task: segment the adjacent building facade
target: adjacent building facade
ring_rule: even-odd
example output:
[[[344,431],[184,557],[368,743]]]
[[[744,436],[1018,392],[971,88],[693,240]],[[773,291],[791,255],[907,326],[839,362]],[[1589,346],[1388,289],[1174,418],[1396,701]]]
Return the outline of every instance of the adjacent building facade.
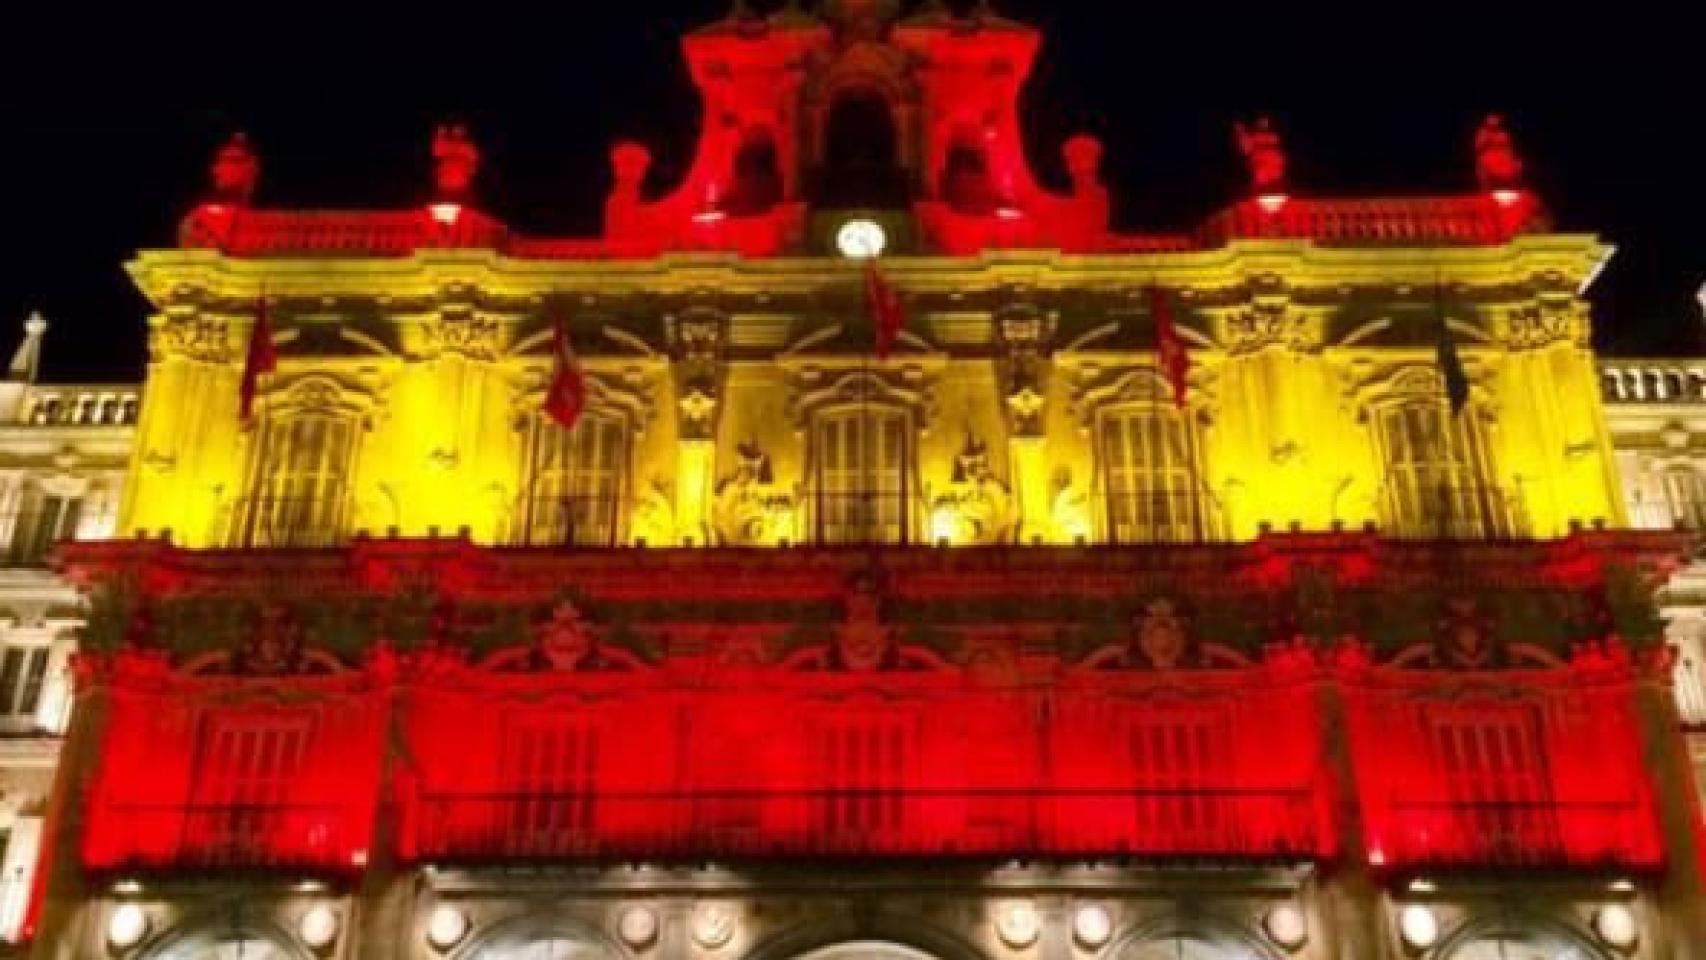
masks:
[[[281,211],[253,205],[259,158],[235,139],[172,249],[142,251],[129,269],[154,306],[143,405],[118,390],[115,419],[36,418],[51,391],[30,385],[39,325],[14,362],[19,502],[40,510],[78,494],[74,542],[7,635],[82,638],[74,670],[40,667],[76,704],[34,693],[41,754],[5,862],[33,860],[16,926],[39,957],[723,960],[1142,960],[1699,958],[1706,938],[1701,815],[1687,739],[1703,713],[1691,546],[1694,429],[1706,379],[1673,362],[1597,363],[1582,294],[1611,251],[1594,237],[1553,231],[1496,119],[1476,137],[1475,187],[1453,197],[1329,200],[1293,194],[1278,133],[1263,121],[1241,131],[1250,195],[1181,235],[1114,232],[1094,139],[1063,144],[1064,191],[1039,184],[1019,143],[1016,98],[1041,38],[993,13],[842,0],[817,13],[736,11],[683,43],[708,118],[691,172],[663,196],[649,189],[644,147],[617,145],[602,237],[524,237],[478,209],[479,148],[461,127],[439,130],[431,202],[401,211]]]

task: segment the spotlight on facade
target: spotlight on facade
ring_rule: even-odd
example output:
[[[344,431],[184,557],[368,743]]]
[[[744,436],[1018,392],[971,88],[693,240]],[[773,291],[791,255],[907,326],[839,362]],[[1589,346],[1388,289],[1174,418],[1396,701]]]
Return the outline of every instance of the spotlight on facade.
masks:
[[[132,879],[125,879],[114,882],[112,890],[115,894],[131,896],[141,893],[143,888],[139,881]]]
[[[1638,926],[1634,913],[1628,906],[1621,904],[1613,904],[1602,907],[1594,914],[1593,921],[1594,930],[1605,943],[1617,949],[1626,950],[1633,948],[1638,940]]]
[[[1437,943],[1440,935],[1439,919],[1432,908],[1423,905],[1413,904],[1404,907],[1400,912],[1399,921],[1400,933],[1406,945],[1417,950],[1427,949]]]
[[[136,946],[146,936],[149,929],[149,918],[141,906],[131,903],[125,903],[117,906],[109,916],[107,931],[107,941],[114,949],[123,950]]]
[[[1274,907],[1268,911],[1263,920],[1264,930],[1272,941],[1287,949],[1295,949],[1303,945],[1307,938],[1307,921],[1304,913],[1296,904],[1284,903]]]
[[[1522,191],[1514,189],[1497,189],[1492,191],[1492,197],[1499,205],[1507,207],[1517,204],[1523,197]]]
[[[1112,932],[1112,919],[1107,909],[1099,905],[1086,905],[1080,907],[1074,915],[1073,926],[1074,935],[1080,944],[1089,948],[1098,948],[1107,942]]]
[[[1278,193],[1269,193],[1260,195],[1256,198],[1259,208],[1266,213],[1271,214],[1276,213],[1286,205],[1289,199],[1288,194]]]
[[[449,949],[461,941],[468,931],[469,923],[467,915],[459,908],[444,903],[435,907],[429,917],[426,933],[429,944],[442,951]]]
[[[733,913],[727,906],[712,904],[699,907],[694,916],[692,929],[694,940],[704,949],[715,949],[725,945],[733,938],[736,922]]]
[[[629,947],[636,948],[645,947],[654,941],[658,933],[659,923],[656,913],[650,909],[642,906],[630,906],[619,915],[617,926],[619,936]]]
[[[1028,947],[1036,941],[1040,933],[1040,919],[1034,906],[1029,903],[1012,903],[1004,905],[998,909],[996,920],[997,931],[1002,941],[1011,947],[1018,948]]]
[[[432,218],[441,225],[450,226],[455,224],[461,216],[462,209],[461,205],[454,203],[434,203],[429,206],[429,211]]]
[[[340,924],[339,916],[332,908],[324,904],[317,904],[304,913],[298,922],[298,934],[305,945],[314,950],[323,950],[332,944],[338,935]]]

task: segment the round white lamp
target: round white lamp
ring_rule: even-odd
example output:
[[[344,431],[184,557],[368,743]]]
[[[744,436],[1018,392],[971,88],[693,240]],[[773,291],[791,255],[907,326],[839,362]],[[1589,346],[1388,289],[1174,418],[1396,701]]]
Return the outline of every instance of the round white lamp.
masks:
[[[1112,932],[1112,919],[1107,909],[1100,905],[1091,904],[1082,906],[1075,912],[1073,920],[1073,931],[1075,937],[1081,945],[1090,948],[1098,948],[1107,942]]]
[[[1436,944],[1440,936],[1439,921],[1433,909],[1423,905],[1413,904],[1404,907],[1399,916],[1400,934],[1407,945],[1416,949],[1426,949]]]
[[[1029,903],[1020,902],[1003,905],[998,909],[996,919],[997,932],[1003,942],[1011,947],[1018,948],[1028,947],[1035,942],[1040,934],[1040,919],[1034,906]]]
[[[1633,948],[1638,940],[1638,926],[1634,913],[1628,906],[1621,904],[1611,904],[1601,908],[1594,914],[1593,921],[1594,930],[1605,943],[1617,949],[1626,950]]]
[[[879,256],[886,250],[888,239],[885,229],[876,221],[864,218],[848,220],[838,228],[835,238],[836,248],[847,259],[871,259]]]
[[[716,949],[725,945],[733,938],[736,924],[734,914],[728,907],[717,904],[708,904],[700,907],[696,912],[693,919],[693,935],[696,942],[705,949]]]
[[[641,906],[630,906],[620,914],[617,925],[619,936],[628,946],[636,948],[643,947],[653,942],[657,936],[659,925],[657,915],[651,909]]]
[[[1263,920],[1264,930],[1275,943],[1287,949],[1295,949],[1303,945],[1307,938],[1307,924],[1305,916],[1301,908],[1291,903],[1282,903],[1269,910]]]
[[[304,913],[298,922],[298,933],[304,944],[315,950],[322,950],[332,944],[338,933],[340,924],[338,914],[330,907],[324,904],[317,904]]]
[[[141,906],[133,903],[124,903],[117,906],[109,917],[107,936],[109,944],[116,949],[124,950],[136,946],[147,934],[149,927],[149,918]]]
[[[429,917],[426,933],[428,941],[436,948],[442,951],[455,946],[466,935],[469,925],[468,917],[460,908],[446,904],[440,904],[434,908]]]

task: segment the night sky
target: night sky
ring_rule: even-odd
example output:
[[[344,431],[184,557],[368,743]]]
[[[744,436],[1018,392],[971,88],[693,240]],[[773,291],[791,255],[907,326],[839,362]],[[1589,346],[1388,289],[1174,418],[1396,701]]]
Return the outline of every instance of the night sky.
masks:
[[[597,230],[612,139],[634,137],[652,146],[662,179],[682,173],[694,143],[698,106],[678,52],[677,35],[726,11],[727,0],[578,0],[539,11],[468,3],[447,14],[426,3],[390,10],[313,2],[202,7],[31,5],[38,24],[13,23],[0,41],[0,180],[10,201],[0,260],[0,348],[9,351],[30,308],[48,315],[47,376],[57,379],[138,379],[146,308],[120,267],[139,248],[171,245],[176,221],[201,190],[210,151],[234,129],[248,130],[263,155],[261,206],[408,206],[424,202],[429,178],[428,133],[437,119],[466,118],[486,152],[482,205],[524,232],[589,234]],[[1242,169],[1228,130],[1233,119],[1271,112],[1288,140],[1296,194],[1321,196],[1463,190],[1471,182],[1470,136],[1484,112],[1506,112],[1540,192],[1566,229],[1598,232],[1621,248],[1595,293],[1600,348],[1620,354],[1700,350],[1706,341],[1693,293],[1706,277],[1706,81],[1695,30],[1636,4],[1422,4],[1339,6],[1114,3],[1079,0],[996,0],[998,11],[1041,27],[1047,36],[1024,109],[1033,158],[1046,180],[1059,181],[1058,143],[1080,129],[1103,137],[1119,226],[1158,229],[1193,224],[1237,193]]]

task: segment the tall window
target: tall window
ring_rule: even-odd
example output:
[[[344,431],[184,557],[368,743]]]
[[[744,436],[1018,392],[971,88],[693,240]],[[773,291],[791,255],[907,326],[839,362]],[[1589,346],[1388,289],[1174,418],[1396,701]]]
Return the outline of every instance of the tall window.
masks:
[[[630,453],[629,432],[618,418],[589,411],[568,431],[544,416],[537,418],[530,443],[528,480],[519,513],[521,530],[518,539],[523,545],[550,546],[616,546],[621,534],[621,505],[627,493]]]
[[[1228,762],[1228,738],[1217,714],[1200,709],[1155,707],[1147,710],[1129,726],[1127,745],[1134,782],[1137,845],[1144,849],[1183,852],[1210,850],[1225,844],[1227,831],[1235,829],[1239,818],[1254,812],[1229,809],[1225,775]]]
[[[1688,466],[1680,466],[1667,469],[1664,474],[1664,486],[1666,498],[1673,522],[1682,524],[1695,531],[1706,530],[1706,482],[1696,470]]]
[[[848,853],[879,849],[884,841],[903,841],[914,752],[909,722],[903,717],[896,718],[840,720],[825,723],[818,731],[816,752],[823,769],[822,783],[825,792],[819,812],[820,827],[832,846]]]
[[[1504,863],[1517,862],[1554,851],[1559,842],[1554,811],[1548,803],[1548,777],[1544,766],[1539,717],[1533,709],[1521,706],[1480,705],[1474,708],[1433,716],[1430,728],[1435,769],[1451,813],[1450,822],[1459,835],[1451,839]]]
[[[48,495],[38,490],[28,490],[21,499],[19,511],[13,520],[11,541],[6,556],[8,566],[39,566],[44,564],[52,547],[57,543],[75,537],[82,507],[81,497]]]
[[[195,775],[195,798],[185,828],[188,851],[197,859],[214,864],[257,864],[290,835],[291,826],[300,826],[301,816],[293,817],[290,802],[307,758],[311,727],[305,719],[269,717],[222,717],[211,719],[205,728]]]
[[[506,833],[504,849],[518,855],[568,855],[589,852],[595,837],[595,805],[600,763],[600,740],[598,728],[582,717],[542,716],[519,719],[507,732],[504,764],[508,802],[504,826]],[[655,816],[658,811],[623,811],[624,815]]]
[[[832,544],[857,543],[907,543],[912,522],[910,501],[911,425],[907,412],[890,408],[863,406],[823,412],[814,417],[813,435],[815,471],[815,531],[817,542]]]
[[[1403,536],[1471,538],[1509,536],[1519,533],[1517,505],[1488,482],[1489,470],[1478,424],[1471,413],[1452,416],[1444,402],[1416,399],[1380,409],[1375,417],[1385,468],[1383,507],[1388,531]]]
[[[1098,443],[1106,501],[1106,530],[1109,541],[1117,543],[1192,542],[1211,538],[1210,506],[1197,470],[1191,433],[1183,417],[1169,407],[1120,407],[1105,411],[1098,418]]]
[[[353,415],[324,411],[302,411],[266,418],[259,437],[248,498],[238,505],[230,545],[252,547],[324,546],[338,543],[347,533],[350,490],[349,479],[355,465],[358,424]]]
[[[6,648],[0,656],[0,723],[11,725],[32,721],[40,704],[48,666],[49,650],[44,646],[29,647],[14,646]]]

